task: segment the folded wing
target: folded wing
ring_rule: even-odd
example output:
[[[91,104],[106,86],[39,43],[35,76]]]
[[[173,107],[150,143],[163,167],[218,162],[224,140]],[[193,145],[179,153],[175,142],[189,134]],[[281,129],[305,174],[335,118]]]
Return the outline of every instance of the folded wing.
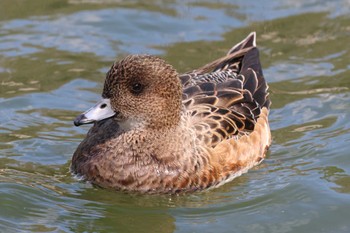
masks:
[[[269,108],[270,104],[267,91],[268,87],[262,73],[258,50],[255,46],[255,33],[251,33],[248,37],[231,49],[226,56],[198,69],[188,73],[184,74],[180,77],[183,85],[183,103],[192,125],[195,129],[198,139],[203,141],[206,145],[214,147],[222,140],[251,133],[263,107]]]

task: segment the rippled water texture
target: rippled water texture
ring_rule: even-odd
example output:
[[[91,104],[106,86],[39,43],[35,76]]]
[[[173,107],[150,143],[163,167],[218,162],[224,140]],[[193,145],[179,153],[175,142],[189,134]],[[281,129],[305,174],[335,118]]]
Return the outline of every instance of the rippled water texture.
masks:
[[[237,0],[234,5],[229,1],[171,1],[167,3],[160,1],[85,1],[81,0],[23,1],[1,0],[0,7],[0,225],[0,232],[260,232],[350,232],[350,122],[350,32],[349,1],[303,1],[297,0],[269,1]],[[72,154],[90,126],[75,128],[72,123],[73,118],[99,99],[105,72],[114,60],[130,53],[152,53],[165,58],[181,72],[193,69],[224,54],[232,46],[252,31],[256,31],[265,76],[269,83],[273,105],[270,116],[273,139],[273,144],[266,159],[261,165],[222,187],[205,192],[178,196],[144,196],[123,194],[97,188],[73,178],[68,170]]]

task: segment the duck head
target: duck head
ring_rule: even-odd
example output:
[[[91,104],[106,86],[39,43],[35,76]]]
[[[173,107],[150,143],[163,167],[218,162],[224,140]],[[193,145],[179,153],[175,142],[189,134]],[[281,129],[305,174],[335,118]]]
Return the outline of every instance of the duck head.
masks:
[[[74,120],[76,126],[97,122],[105,119],[112,118],[126,128],[140,127],[157,128],[170,127],[178,124],[180,117],[182,93],[182,86],[178,74],[173,67],[160,58],[149,55],[131,55],[118,62],[114,63],[109,71],[107,72],[102,95],[102,100]]]

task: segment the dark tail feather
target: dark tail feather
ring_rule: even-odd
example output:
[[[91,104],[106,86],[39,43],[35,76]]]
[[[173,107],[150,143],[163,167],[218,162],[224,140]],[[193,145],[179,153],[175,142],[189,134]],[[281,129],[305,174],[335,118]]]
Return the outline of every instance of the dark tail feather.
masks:
[[[234,46],[228,51],[227,55],[231,54],[243,49],[247,48],[256,47],[256,32],[251,32],[246,38],[239,43]]]
[[[268,86],[264,77],[263,74],[259,58],[259,52],[257,48],[253,48],[245,54],[244,59],[243,57],[242,65],[240,73],[245,76],[244,84],[244,88],[250,90],[253,95],[254,99],[258,102],[260,106],[263,106],[269,108],[270,106],[270,101],[268,97]],[[256,87],[253,92],[252,88]],[[255,83],[257,79],[257,84]]]
[[[193,72],[200,74],[211,72],[228,68],[232,63],[239,62],[239,59],[243,56],[250,50],[256,47],[256,33],[252,31],[246,38],[236,45],[229,50],[226,56],[218,59],[202,67],[197,69]]]

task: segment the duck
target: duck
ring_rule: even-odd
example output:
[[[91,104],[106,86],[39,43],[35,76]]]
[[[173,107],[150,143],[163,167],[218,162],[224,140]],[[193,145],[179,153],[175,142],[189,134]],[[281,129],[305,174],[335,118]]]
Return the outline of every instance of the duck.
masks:
[[[94,106],[73,120],[76,127],[85,124],[93,124],[73,155],[70,168],[72,173],[97,186],[118,191],[152,194],[174,194],[206,190],[220,186],[234,179],[263,161],[271,143],[271,136],[268,117],[271,102],[269,98],[268,86],[262,72],[256,40],[256,33],[252,32],[243,40],[231,48],[226,55],[199,68],[180,75],[171,65],[159,57],[145,54],[129,55],[113,64],[106,74],[101,100]]]

